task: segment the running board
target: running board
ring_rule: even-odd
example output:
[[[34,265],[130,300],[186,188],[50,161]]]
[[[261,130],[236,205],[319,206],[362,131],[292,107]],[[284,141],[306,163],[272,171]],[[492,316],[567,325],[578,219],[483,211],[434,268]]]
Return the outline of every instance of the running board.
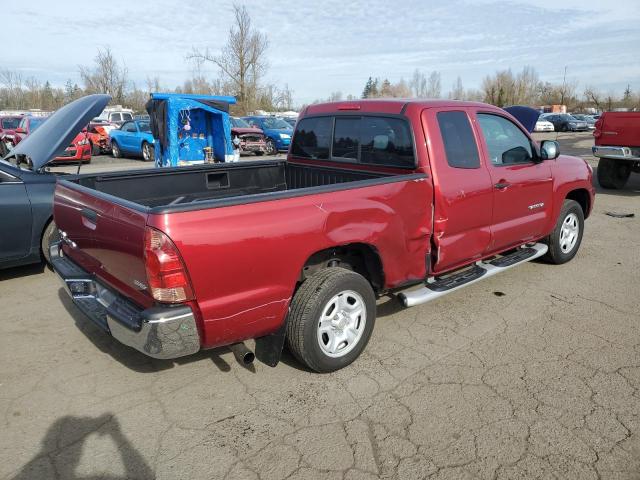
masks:
[[[518,265],[535,259],[544,255],[548,249],[547,244],[535,243],[537,244],[522,247],[509,254],[487,261],[479,261],[471,268],[441,279],[429,278],[422,288],[406,292],[401,292],[398,296],[406,308],[428,302],[454,291],[489,277]]]

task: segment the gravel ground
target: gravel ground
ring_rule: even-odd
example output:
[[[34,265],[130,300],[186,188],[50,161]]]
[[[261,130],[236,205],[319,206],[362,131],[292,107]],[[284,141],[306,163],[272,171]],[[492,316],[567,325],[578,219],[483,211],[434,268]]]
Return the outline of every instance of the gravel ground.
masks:
[[[39,479],[107,478],[176,479],[345,479],[494,478],[640,479],[640,299],[639,292],[640,176],[635,176],[623,192],[600,191],[577,258],[562,267],[531,262],[423,306],[403,310],[394,298],[380,298],[378,323],[366,351],[354,365],[333,374],[319,375],[304,370],[286,353],[280,366],[271,369],[259,363],[248,369],[238,364],[227,349],[210,350],[176,362],[152,360],[113,341],[86,321],[59,289],[54,274],[37,266],[0,271],[3,319],[0,323],[0,412],[0,478]],[[560,134],[561,151],[590,158],[590,134]],[[141,163],[96,159],[89,168],[130,167]],[[608,210],[636,213],[636,218],[620,219],[604,215]]]

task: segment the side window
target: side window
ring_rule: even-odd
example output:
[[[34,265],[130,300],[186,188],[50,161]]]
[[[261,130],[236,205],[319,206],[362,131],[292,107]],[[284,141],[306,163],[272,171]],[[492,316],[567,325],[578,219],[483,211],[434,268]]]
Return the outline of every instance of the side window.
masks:
[[[111,121],[116,122],[122,121],[122,118],[120,113],[112,113],[111,116]]]
[[[302,120],[297,123],[291,147],[291,154],[296,156],[315,159],[328,159],[331,141],[332,121],[332,117],[318,117],[314,118],[307,118]]]
[[[507,165],[528,163],[533,161],[533,152],[530,140],[516,125],[509,120],[499,115],[487,114],[478,114],[477,117],[485,140],[492,164],[497,165]]]
[[[357,117],[353,118],[336,118],[335,123],[335,127],[333,141],[333,148],[332,153],[333,157],[343,158],[357,160],[359,155],[360,133],[360,129],[361,119]]]
[[[415,168],[415,162],[411,132],[406,121],[398,118],[365,116],[361,120],[360,130],[361,156],[361,163],[382,165],[394,167],[409,168]]]
[[[128,123],[124,123],[122,127],[122,130],[126,132],[134,132],[134,134],[137,130],[134,123],[132,122],[126,122]]]
[[[477,147],[470,123],[467,114],[461,111],[437,112],[437,118],[449,166],[456,168],[462,168],[471,169],[480,167],[480,161]]]
[[[129,113],[127,112],[121,113],[123,121],[124,120],[133,120],[133,116]]]

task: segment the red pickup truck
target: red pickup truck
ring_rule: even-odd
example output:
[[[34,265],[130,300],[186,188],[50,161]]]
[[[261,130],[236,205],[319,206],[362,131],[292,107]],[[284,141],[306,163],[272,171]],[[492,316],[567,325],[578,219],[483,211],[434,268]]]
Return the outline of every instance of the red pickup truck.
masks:
[[[594,132],[595,144],[592,148],[594,156],[599,158],[597,173],[598,181],[603,188],[614,189],[620,189],[624,187],[632,172],[640,173],[640,112],[604,112],[596,123]]]
[[[585,220],[595,202],[591,167],[581,158],[559,156],[558,143],[547,140],[538,145],[519,121],[500,108],[476,102],[374,100],[311,105],[300,116],[286,161],[267,161],[71,176],[57,181],[53,212],[63,240],[51,248],[52,264],[75,303],[90,319],[121,342],[155,358],[175,358],[207,348],[227,345],[247,362],[254,356],[241,341],[255,339],[255,357],[270,365],[277,364],[285,340],[291,352],[310,369],[324,373],[341,368],[358,358],[371,336],[376,316],[376,296],[396,293],[406,307],[421,304],[540,256],[557,265],[571,260],[579,249]]]

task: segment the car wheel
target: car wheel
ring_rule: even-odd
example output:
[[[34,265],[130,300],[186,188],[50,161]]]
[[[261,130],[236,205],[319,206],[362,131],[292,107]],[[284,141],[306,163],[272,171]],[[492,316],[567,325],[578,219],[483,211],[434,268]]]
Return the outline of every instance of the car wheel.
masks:
[[[353,362],[366,347],[374,327],[376,314],[376,302],[372,287],[364,277],[352,271],[337,267],[332,267],[320,271],[311,276],[300,286],[293,299],[287,320],[286,335],[288,348],[299,361],[316,372],[331,372],[342,368]]]
[[[142,147],[142,153],[144,161],[148,162],[153,161],[154,161],[154,147],[150,144],[147,142],[143,142]]]
[[[622,161],[606,158],[601,158],[598,163],[597,170],[597,175],[598,181],[601,187],[609,189],[622,189],[625,185],[631,173],[631,162],[627,161]]]
[[[265,152],[260,151],[256,151],[254,152],[256,156],[260,156],[264,155]]]
[[[111,144],[111,148],[112,154],[114,158],[120,158],[122,157],[122,153],[116,141],[112,141]]]
[[[562,264],[571,260],[576,254],[580,246],[583,234],[584,220],[584,214],[581,207],[576,201],[567,199],[564,202],[559,216],[554,229],[547,239],[548,251],[544,258],[551,263],[558,264]]]
[[[0,140],[0,158],[4,157],[9,153],[9,149],[3,140]]]
[[[272,139],[268,139],[266,143],[266,154],[269,155],[276,155],[277,153],[277,149],[275,143]]]
[[[51,244],[59,240],[59,232],[55,223],[52,219],[48,224],[43,233],[41,240],[41,251],[46,263],[50,266],[50,255],[49,248]]]
[[[563,124],[561,127],[560,131],[565,132],[569,131],[568,130],[568,128],[566,124]]]

